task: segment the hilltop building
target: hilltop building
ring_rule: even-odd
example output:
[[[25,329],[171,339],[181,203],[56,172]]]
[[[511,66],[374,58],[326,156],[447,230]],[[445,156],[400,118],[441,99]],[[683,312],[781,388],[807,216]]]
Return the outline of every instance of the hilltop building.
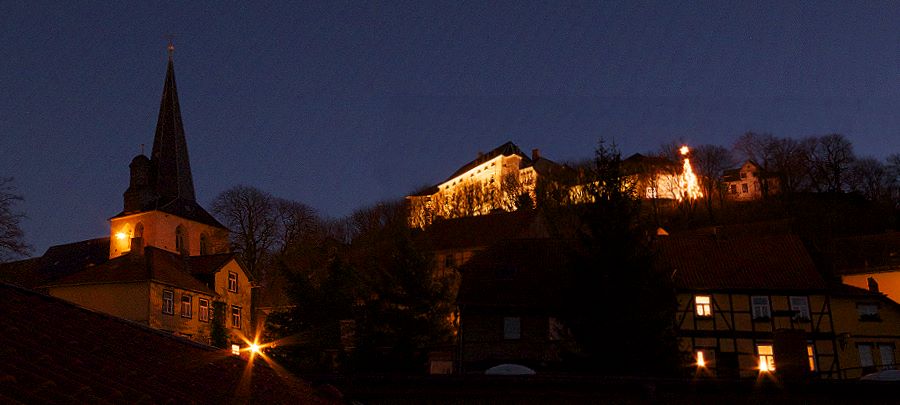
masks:
[[[123,211],[110,218],[110,237],[51,247],[44,256],[13,264],[18,283],[89,308],[208,344],[242,343],[244,338],[251,336],[251,309],[252,279],[229,249],[228,230],[196,202],[192,176],[176,86],[171,46],[151,156],[138,155],[131,161],[129,186],[124,193]]]
[[[757,200],[780,192],[780,183],[779,178],[776,174],[766,171],[758,164],[751,160],[747,160],[739,168],[726,170],[723,174],[723,181],[726,191],[726,197],[731,200],[738,201],[748,201]]]
[[[525,154],[513,142],[508,142],[486,153],[479,153],[477,158],[465,164],[444,181],[406,198],[409,208],[409,223],[411,227],[424,228],[439,218],[445,219],[483,215],[499,210],[513,211],[524,206],[533,206],[536,197],[535,190],[541,178],[553,178],[555,182],[574,178],[576,172],[567,166],[562,165],[542,157],[538,149],[533,149],[530,156]]]

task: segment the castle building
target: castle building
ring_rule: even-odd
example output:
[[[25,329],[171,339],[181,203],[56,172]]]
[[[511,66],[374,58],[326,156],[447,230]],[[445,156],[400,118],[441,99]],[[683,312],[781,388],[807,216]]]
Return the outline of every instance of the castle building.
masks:
[[[500,210],[513,211],[524,206],[533,206],[536,197],[535,191],[540,178],[552,178],[556,182],[574,176],[574,170],[542,157],[538,149],[534,149],[529,157],[518,146],[511,142],[507,142],[486,153],[479,153],[477,158],[465,164],[444,181],[405,198],[409,207],[409,223],[411,227],[424,228],[439,218],[447,219],[483,215]]]
[[[38,287],[52,295],[92,309],[144,324],[207,344],[240,344],[251,335],[251,308],[252,278],[229,250],[228,230],[196,202],[192,176],[176,86],[171,46],[151,157],[139,155],[131,161],[129,186],[124,193],[124,210],[111,218],[108,258],[89,263],[77,271],[51,280]]]

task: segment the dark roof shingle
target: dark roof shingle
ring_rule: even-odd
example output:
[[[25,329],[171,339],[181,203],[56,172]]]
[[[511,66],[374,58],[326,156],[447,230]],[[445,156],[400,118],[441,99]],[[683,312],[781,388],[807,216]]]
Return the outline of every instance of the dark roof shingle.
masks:
[[[731,238],[666,236],[659,240],[657,246],[659,255],[657,261],[658,270],[674,274],[675,287],[692,290],[824,290],[826,285],[801,241],[794,235],[772,235],[766,236]]]

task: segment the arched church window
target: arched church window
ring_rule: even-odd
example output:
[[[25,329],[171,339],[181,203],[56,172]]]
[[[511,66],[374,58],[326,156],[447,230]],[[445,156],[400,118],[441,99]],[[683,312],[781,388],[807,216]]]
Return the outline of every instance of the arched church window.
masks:
[[[188,242],[187,232],[185,228],[180,224],[176,229],[175,235],[176,239],[175,243],[176,245],[176,250],[181,253],[188,253],[188,247],[187,240]]]
[[[205,255],[210,253],[209,250],[209,243],[207,235],[205,233],[201,233],[200,236],[200,244],[199,246],[201,255]]]

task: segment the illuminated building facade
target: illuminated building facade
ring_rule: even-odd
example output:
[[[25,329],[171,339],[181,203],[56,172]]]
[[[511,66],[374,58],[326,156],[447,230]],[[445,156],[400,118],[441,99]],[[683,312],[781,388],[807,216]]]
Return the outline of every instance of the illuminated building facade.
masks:
[[[111,218],[108,260],[90,265],[79,271],[41,286],[50,294],[96,310],[144,324],[207,344],[212,343],[215,326],[221,325],[226,338],[232,342],[241,342],[241,336],[251,336],[251,309],[252,280],[233,254],[229,253],[228,230],[196,202],[175,80],[171,48],[151,157],[140,155],[131,160],[129,186],[124,195],[124,210]]]
[[[574,175],[574,170],[542,157],[538,149],[533,150],[531,156],[526,155],[513,142],[508,142],[486,153],[480,153],[476,159],[462,166],[444,181],[406,198],[409,209],[409,223],[411,227],[424,228],[439,218],[447,219],[483,215],[499,210],[513,211],[524,205],[532,204],[535,200],[535,189],[541,178],[552,176],[555,179]]]
[[[731,200],[738,201],[749,201],[761,199],[766,195],[771,195],[778,194],[780,190],[780,184],[778,176],[771,173],[767,173],[760,165],[752,161],[748,160],[742,164],[740,168],[727,170],[723,174],[723,181],[726,192],[726,197]]]

